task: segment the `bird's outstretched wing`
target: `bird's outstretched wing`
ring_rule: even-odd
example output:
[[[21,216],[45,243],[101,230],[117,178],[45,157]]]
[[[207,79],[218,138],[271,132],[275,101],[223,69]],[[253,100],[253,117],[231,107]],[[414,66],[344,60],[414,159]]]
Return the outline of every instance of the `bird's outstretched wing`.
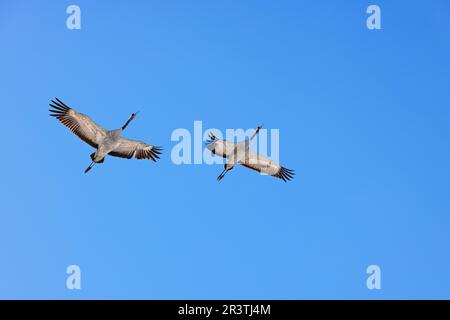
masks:
[[[154,161],[160,158],[159,156],[162,152],[162,148],[150,145],[140,141],[130,139],[122,138],[122,136],[119,140],[120,144],[116,149],[109,153],[109,155],[122,158],[131,159],[134,155],[136,159],[150,159]]]
[[[218,139],[213,133],[209,133],[209,140],[206,141],[207,148],[214,154],[221,157],[226,158],[233,154],[235,148],[235,144],[225,140]]]
[[[81,139],[87,143],[94,148],[98,148],[98,146],[101,142],[107,135],[107,131],[84,114],[79,113],[73,109],[69,107],[56,97],[56,101],[51,100],[49,112],[50,110],[50,116],[55,117]]]
[[[281,179],[286,182],[292,180],[294,175],[295,175],[294,170],[286,169],[288,168],[283,167],[275,162],[264,156],[260,155],[253,151],[249,149],[248,154],[245,160],[245,162],[241,162],[242,165],[246,167],[259,172],[265,174]]]

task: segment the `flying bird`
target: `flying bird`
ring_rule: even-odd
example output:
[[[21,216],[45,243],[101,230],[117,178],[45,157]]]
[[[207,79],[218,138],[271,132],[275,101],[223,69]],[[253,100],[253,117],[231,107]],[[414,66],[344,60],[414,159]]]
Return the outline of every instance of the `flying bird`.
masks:
[[[156,162],[163,148],[150,145],[140,141],[128,139],[121,137],[122,132],[126,129],[129,124],[136,116],[137,112],[133,113],[121,128],[114,130],[107,130],[96,123],[87,116],[74,110],[63,103],[60,99],[56,98],[56,101],[51,100],[50,107],[50,116],[54,117],[71,130],[76,135],[85,142],[97,150],[90,155],[92,162],[84,171],[86,173],[97,163],[103,163],[107,155],[129,159],[134,156],[137,159],[150,159]]]
[[[209,132],[209,139],[206,143],[208,149],[214,154],[224,158],[228,161],[224,166],[224,170],[217,178],[218,182],[224,177],[226,173],[234,168],[236,164],[238,164],[261,173],[281,179],[286,182],[291,180],[295,174],[293,170],[288,169],[268,158],[255,152],[249,148],[251,142],[259,132],[262,126],[259,126],[251,137],[247,140],[241,142],[235,143],[219,139],[213,134]]]

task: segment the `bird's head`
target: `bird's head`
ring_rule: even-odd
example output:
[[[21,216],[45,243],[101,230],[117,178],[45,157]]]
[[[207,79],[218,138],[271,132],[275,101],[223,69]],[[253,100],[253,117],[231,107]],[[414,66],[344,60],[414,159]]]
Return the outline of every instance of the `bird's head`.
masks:
[[[138,113],[140,111],[133,113],[129,118],[122,128],[121,127],[122,131],[123,131],[135,117]]]
[[[138,110],[137,112],[133,113],[130,118],[131,120],[134,119],[139,112]]]

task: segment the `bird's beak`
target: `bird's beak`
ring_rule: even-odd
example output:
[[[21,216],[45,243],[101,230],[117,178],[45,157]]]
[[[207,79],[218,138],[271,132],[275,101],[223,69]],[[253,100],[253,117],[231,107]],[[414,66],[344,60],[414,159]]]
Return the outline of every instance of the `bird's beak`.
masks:
[[[133,117],[134,117],[140,112],[138,111],[134,113],[133,112]]]

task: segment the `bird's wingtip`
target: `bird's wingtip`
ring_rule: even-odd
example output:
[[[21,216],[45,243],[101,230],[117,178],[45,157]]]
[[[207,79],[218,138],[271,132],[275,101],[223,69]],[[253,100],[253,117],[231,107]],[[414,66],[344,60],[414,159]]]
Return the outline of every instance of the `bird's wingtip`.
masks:
[[[291,181],[294,178],[295,172],[294,170],[283,167],[281,167],[279,171],[275,176],[281,179],[285,182]]]
[[[213,143],[217,140],[218,140],[216,136],[211,132],[208,133],[208,138],[210,138],[205,141],[205,145],[209,145]]]

